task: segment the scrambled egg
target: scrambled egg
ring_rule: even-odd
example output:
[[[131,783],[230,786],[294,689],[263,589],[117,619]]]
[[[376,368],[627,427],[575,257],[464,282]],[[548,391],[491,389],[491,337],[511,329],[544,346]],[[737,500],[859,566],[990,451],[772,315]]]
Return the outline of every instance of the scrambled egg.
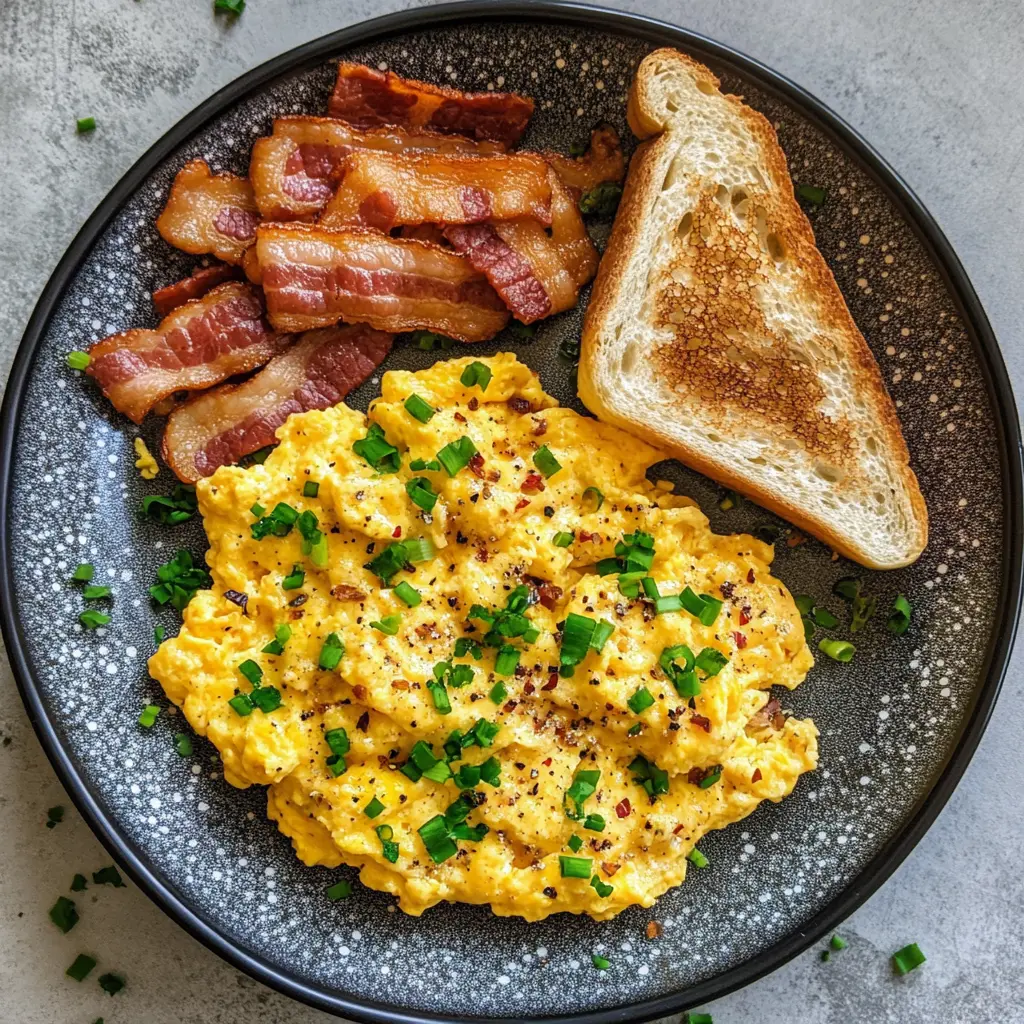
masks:
[[[262,466],[222,468],[197,486],[215,589],[198,592],[186,608],[181,634],[163,643],[148,666],[195,729],[217,745],[229,783],[268,785],[268,811],[307,865],[356,865],[365,884],[397,895],[401,909],[415,916],[442,900],[489,904],[495,913],[536,920],[562,910],[608,919],[632,904],[647,906],[686,876],[688,854],[705,833],[745,817],[764,799],[779,801],[817,761],[814,723],[783,716],[767,690],[799,685],[812,663],[798,612],[787,589],[770,575],[771,548],[750,536],[715,536],[698,507],[644,477],[661,452],[615,428],[556,406],[530,369],[503,353],[489,360],[454,359],[420,372],[389,371],[367,417],[344,406],[292,416],[279,430],[280,444]],[[368,453],[379,472],[354,450],[372,423],[383,429],[383,442]],[[434,460],[452,442],[463,466],[452,475]],[[437,412],[413,416],[404,404],[414,393]],[[316,524],[278,521],[278,503]],[[689,588],[690,611],[675,598]]]

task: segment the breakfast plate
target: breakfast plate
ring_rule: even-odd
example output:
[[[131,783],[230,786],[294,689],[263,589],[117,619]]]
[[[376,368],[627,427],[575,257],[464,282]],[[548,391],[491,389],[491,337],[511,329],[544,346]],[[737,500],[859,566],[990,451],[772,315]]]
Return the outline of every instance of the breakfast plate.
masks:
[[[86,819],[139,886],[192,934],[252,976],[327,1011],[363,1020],[501,1019],[615,1020],[652,1018],[702,1003],[772,970],[835,926],[887,878],[935,818],[972,756],[994,703],[1016,628],[1021,578],[1021,465],[1016,413],[998,348],[969,281],[931,217],[879,157],[820,103],[766,68],[707,39],[632,15],[568,4],[452,5],[405,12],[336,33],[277,58],[227,87],[177,125],[131,169],[84,226],[43,293],[15,361],[3,408],[0,460],[0,544],[4,638],[30,715],[51,760]],[[773,572],[795,593],[830,594],[836,581],[853,575],[887,607],[901,593],[913,606],[912,626],[901,636],[877,628],[858,634],[855,661],[819,660],[803,685],[786,697],[787,712],[817,722],[820,763],[787,798],[700,842],[708,864],[646,909],[633,905],[608,922],[563,914],[536,921],[494,916],[486,907],[442,904],[415,918],[399,913],[391,896],[358,885],[345,901],[324,894],[352,871],[300,865],[266,815],[263,789],[229,787],[214,747],[198,738],[187,758],[174,749],[185,722],[168,709],[147,729],[137,723],[145,704],[167,705],[146,669],[157,625],[172,634],[181,622],[171,606],[153,607],[146,591],[178,548],[200,555],[206,545],[198,518],[169,528],[137,514],[144,495],[169,489],[166,470],[151,484],[135,471],[136,438],[160,448],[153,416],[135,428],[65,364],[65,356],[117,331],[155,323],[149,293],[188,273],[195,260],[169,248],[152,228],[177,172],[200,158],[214,170],[245,174],[251,144],[277,115],[322,113],[339,58],[465,89],[515,91],[537,101],[526,141],[531,148],[565,151],[603,121],[629,141],[624,96],[640,60],[656,46],[674,46],[703,62],[775,126],[795,181],[809,197],[814,236],[878,362],[898,412],[932,521],[929,546],[914,565],[886,572],[863,571],[752,503],[724,499],[720,487],[673,462],[659,463],[655,474],[697,501],[716,533],[767,532],[777,539]],[[531,338],[507,330],[467,350],[439,353],[400,341],[347,402],[362,411],[380,394],[383,371],[427,369],[441,356],[509,352],[538,373],[545,392],[578,412],[574,358],[587,296],[576,307],[541,322]],[[85,561],[112,590],[111,622],[98,634],[76,624],[82,600],[67,579]],[[594,241],[603,246],[609,224],[593,222]]]

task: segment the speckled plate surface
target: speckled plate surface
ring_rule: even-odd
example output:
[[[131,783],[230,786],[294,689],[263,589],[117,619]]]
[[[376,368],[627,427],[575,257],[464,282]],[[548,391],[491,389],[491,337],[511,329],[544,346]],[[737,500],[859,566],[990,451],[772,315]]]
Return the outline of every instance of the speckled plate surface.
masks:
[[[998,349],[963,270],[925,210],[867,146],[816,101],[754,62],[707,40],[631,16],[570,6],[477,4],[406,12],[338,33],[274,60],[229,86],[178,125],[129,172],[83,228],[39,301],[15,365],[3,410],[0,459],[0,547],[5,640],[30,713],[52,761],[86,818],[133,878],[189,931],[243,969],[290,994],[345,1016],[377,1020],[552,1017],[594,1021],[650,1018],[705,1001],[774,968],[833,926],[886,878],[934,819],[972,755],[996,695],[1015,629],[1021,582],[1021,475],[1016,414]],[[640,57],[658,44],[678,45],[709,65],[776,124],[796,182],[826,187],[829,200],[811,217],[817,238],[896,402],[931,514],[932,542],[915,567],[887,574],[862,572],[816,543],[778,547],[777,572],[794,591],[827,595],[835,578],[855,571],[886,608],[900,591],[915,604],[914,625],[904,638],[894,639],[877,623],[859,636],[853,664],[820,663],[785,705],[821,727],[821,769],[800,781],[792,797],[701,843],[712,863],[648,911],[635,909],[606,924],[562,915],[539,924],[494,918],[486,908],[439,907],[416,920],[397,912],[390,897],[360,888],[347,902],[330,904],[323,891],[340,873],[303,868],[266,817],[263,790],[235,791],[223,781],[213,747],[197,740],[192,758],[179,758],[170,740],[184,720],[166,713],[149,732],[135,725],[139,708],[163,696],[144,670],[157,622],[176,630],[176,612],[153,610],[145,594],[157,567],[176,548],[205,549],[198,523],[169,530],[139,519],[139,498],[154,489],[131,468],[137,428],[114,413],[91,383],[64,368],[64,354],[114,331],[156,324],[148,293],[184,274],[195,261],[163,244],[152,227],[173,175],[187,159],[201,155],[215,168],[245,173],[251,140],[268,132],[275,114],[323,112],[339,55],[431,81],[523,91],[539,101],[525,144],[565,149],[600,119],[610,120],[625,136],[625,93]],[[502,337],[477,352],[514,348],[562,402],[576,405],[574,369],[557,354],[562,340],[578,337],[585,298],[577,310],[545,322],[530,344]],[[784,523],[752,505],[721,513],[715,486],[674,464],[667,470],[725,533]],[[66,580],[78,561],[90,561],[115,593],[110,628],[85,633],[76,622],[82,602]],[[398,346],[383,368],[428,366],[433,355]],[[349,398],[362,409],[377,392],[378,376]],[[651,918],[665,928],[657,942],[643,937]],[[612,961],[606,973],[592,969],[593,951]],[[154,446],[160,426],[152,422],[140,432]]]

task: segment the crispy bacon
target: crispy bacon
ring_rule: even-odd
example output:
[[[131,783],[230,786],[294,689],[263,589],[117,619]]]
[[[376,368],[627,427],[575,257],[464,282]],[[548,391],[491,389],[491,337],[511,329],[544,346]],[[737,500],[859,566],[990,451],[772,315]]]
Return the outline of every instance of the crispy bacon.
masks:
[[[481,225],[451,226],[444,233],[456,250],[465,254],[476,269],[485,275],[518,320],[528,323],[573,307],[576,303],[580,287],[588,282],[596,271],[598,258],[574,199],[554,173],[550,172],[552,192],[552,221],[550,234],[535,219],[523,218]]]
[[[390,71],[385,73],[357,64],[340,61],[335,87],[329,103],[329,114],[362,128],[393,124],[407,129],[430,128],[441,132],[500,142],[507,146],[513,146],[523,134],[534,109],[534,100],[512,93],[484,92],[470,93],[402,78]]]
[[[219,284],[240,277],[237,267],[226,264],[217,264],[212,266],[196,268],[189,277],[152,292],[152,301],[157,314],[162,317],[166,317],[174,310],[187,302],[200,298]]]
[[[320,212],[337,187],[345,158],[355,151],[372,150],[394,153],[433,151],[444,154],[494,155],[504,152],[504,147],[494,142],[482,142],[426,130],[410,132],[394,128],[378,128],[362,131],[343,121],[331,118],[291,116],[275,120],[273,135],[256,140],[252,150],[249,173],[257,205],[264,218],[279,220],[305,219]]]
[[[257,246],[270,319],[279,330],[302,330],[342,321],[366,323],[393,332],[426,328],[466,342],[491,339],[506,323],[509,315],[498,295],[462,256],[419,240],[396,238],[361,229],[330,230],[295,223],[260,226]]]
[[[342,400],[355,387],[362,383],[383,360],[392,345],[392,335],[361,325],[314,330],[301,336],[294,346],[271,361],[263,370],[241,385],[225,385],[187,402],[169,417],[163,440],[163,458],[181,480],[192,481],[211,474],[221,465],[236,463],[241,457],[274,442],[277,428],[293,413],[326,408]],[[342,600],[355,600],[363,595],[353,587],[343,587],[335,596]]]
[[[397,226],[421,224],[470,224],[521,217],[533,218],[545,225],[551,224],[551,186],[547,164],[538,156],[517,154],[489,157],[418,154],[400,155],[369,151],[354,153],[346,160],[341,183],[318,221],[324,228],[357,225],[388,231]]]
[[[254,242],[259,216],[252,189],[247,179],[226,173],[213,175],[204,160],[192,160],[176,174],[165,208],[156,221],[157,230],[166,241],[177,248],[195,255],[211,254],[228,263],[240,264],[246,251]]]
[[[574,198],[578,198],[580,194],[606,182],[621,182],[625,175],[626,165],[619,138],[615,130],[610,125],[602,124],[592,131],[589,148],[585,154],[576,158],[568,157],[554,151],[544,151],[543,155],[559,175],[562,182],[574,192]]]
[[[205,389],[235,374],[247,372],[261,366],[290,343],[290,339],[271,330],[263,316],[263,302],[258,291],[245,283],[231,282],[217,286],[200,299],[189,302],[173,311],[155,330],[131,330],[102,339],[90,348],[91,362],[86,372],[95,378],[106,396],[119,411],[139,424],[153,406],[176,391]]]

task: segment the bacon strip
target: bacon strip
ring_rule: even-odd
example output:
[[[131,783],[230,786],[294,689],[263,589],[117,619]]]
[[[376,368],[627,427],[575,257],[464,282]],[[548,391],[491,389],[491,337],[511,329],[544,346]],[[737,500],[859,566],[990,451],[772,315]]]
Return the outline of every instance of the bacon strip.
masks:
[[[205,389],[235,374],[251,371],[266,362],[290,343],[290,338],[272,332],[263,317],[263,304],[259,291],[246,284],[231,282],[214,288],[200,299],[191,301],[173,311],[155,330],[132,330],[108,337],[91,346],[88,374],[96,379],[104,394],[118,410],[139,424],[153,406],[177,391]]]
[[[362,325],[327,328],[302,334],[295,345],[269,362],[260,372],[240,385],[225,385],[194,398],[173,412],[167,423],[162,446],[163,458],[181,480],[191,482],[213,473],[219,466],[236,463],[240,458],[276,441],[276,431],[291,414],[333,406],[369,377],[389,352],[394,336]]]
[[[307,224],[268,224],[259,227],[257,247],[270,321],[279,330],[305,330],[341,321],[369,323],[378,329],[395,332],[426,328],[466,342],[490,339],[507,323],[508,312],[490,284],[460,255],[419,240],[392,237],[363,229],[327,230]]]
[[[536,220],[524,218],[487,224],[447,227],[445,235],[457,251],[464,254],[476,270],[484,274],[520,322],[529,323],[573,307],[577,302],[579,289],[592,278],[597,269],[598,255],[589,237],[573,196],[552,171],[552,223],[550,236]]]
[[[393,128],[379,128],[361,131],[341,120],[316,117],[293,116],[275,119],[273,135],[256,140],[252,150],[249,172],[257,206],[264,218],[276,220],[306,219],[319,213],[333,193],[340,179],[344,159],[354,151],[371,150],[395,153],[434,151],[443,154],[495,155],[504,152],[504,147],[494,142],[481,142],[425,130],[409,132]]]
[[[227,173],[213,175],[204,160],[191,160],[176,176],[164,209],[156,222],[157,230],[166,241],[177,248],[195,255],[210,254],[228,263],[241,264],[246,250],[255,242],[255,231],[259,216],[251,186],[246,179]]]
[[[546,225],[551,223],[551,184],[546,162],[538,156],[517,154],[492,157],[425,155],[398,155],[362,151],[347,158],[341,183],[318,221],[323,227],[364,226],[386,231],[400,225],[437,224],[468,224],[528,216]]]
[[[592,131],[589,148],[586,153],[577,158],[568,157],[554,151],[544,151],[542,155],[557,172],[562,182],[574,192],[576,197],[602,183],[623,181],[625,175],[626,165],[619,138],[615,130],[610,125],[602,124]]]
[[[175,309],[187,302],[200,298],[219,284],[239,277],[238,268],[225,264],[217,264],[212,266],[195,268],[191,276],[153,292],[152,301],[157,314],[163,318],[170,314]]]
[[[361,128],[390,125],[413,129],[430,128],[441,132],[491,140],[511,147],[520,139],[533,112],[534,100],[512,93],[484,92],[470,93],[402,78],[390,71],[385,73],[357,64],[341,61],[334,90],[329,103],[329,114]]]

